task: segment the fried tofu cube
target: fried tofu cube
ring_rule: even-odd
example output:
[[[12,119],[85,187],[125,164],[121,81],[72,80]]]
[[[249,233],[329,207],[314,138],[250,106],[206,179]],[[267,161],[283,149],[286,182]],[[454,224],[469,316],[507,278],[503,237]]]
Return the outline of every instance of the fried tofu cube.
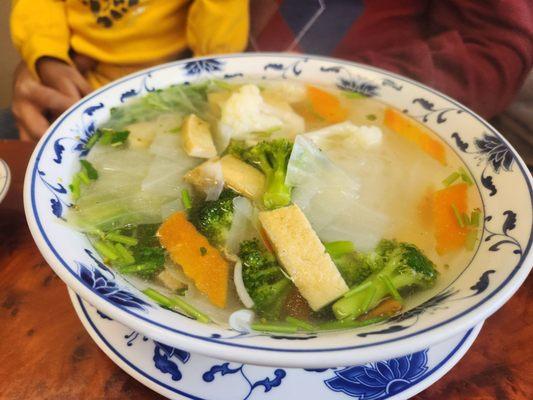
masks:
[[[291,277],[295,285],[314,311],[318,310],[340,297],[349,289],[325,248],[309,222],[297,204],[270,211],[259,212],[259,220],[276,254],[279,261]]]
[[[217,153],[210,130],[208,123],[193,114],[191,114],[184,119],[181,131],[182,137],[183,147],[186,153],[191,157],[208,158],[215,157]]]
[[[220,162],[222,166],[222,172],[224,177],[225,185],[244,196],[253,199],[259,199],[262,195],[264,191],[265,181],[265,176],[257,169],[243,161],[231,155],[227,155],[221,158]]]

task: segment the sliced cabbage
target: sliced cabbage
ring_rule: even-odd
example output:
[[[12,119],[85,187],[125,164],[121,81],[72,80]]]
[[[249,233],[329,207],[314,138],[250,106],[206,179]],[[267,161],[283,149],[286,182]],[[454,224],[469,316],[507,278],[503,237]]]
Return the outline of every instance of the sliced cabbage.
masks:
[[[341,169],[334,164],[309,138],[299,134],[295,141],[288,165],[286,180],[287,184],[294,187],[292,194],[292,201],[299,206],[310,221],[315,230],[319,231],[338,216],[343,213],[346,208],[358,199],[359,186],[358,182],[350,177]]]
[[[250,201],[246,198],[240,196],[233,199],[233,207],[234,209],[231,227],[228,233],[225,246],[227,251],[231,254],[238,254],[240,245],[241,242],[258,236],[258,232],[257,228],[258,224],[257,216],[257,212],[252,205]]]

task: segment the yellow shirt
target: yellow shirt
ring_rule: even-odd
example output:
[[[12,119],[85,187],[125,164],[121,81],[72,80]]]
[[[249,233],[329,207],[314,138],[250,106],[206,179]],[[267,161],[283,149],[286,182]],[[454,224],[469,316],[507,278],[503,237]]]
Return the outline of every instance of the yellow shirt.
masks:
[[[175,59],[189,48],[195,56],[243,51],[247,45],[249,24],[248,0],[56,0],[15,0],[11,16],[11,31],[13,41],[30,69],[35,73],[35,65],[38,59],[45,56],[54,57],[71,64],[69,49],[97,60],[97,67],[86,75],[92,86],[96,87],[138,69]]]

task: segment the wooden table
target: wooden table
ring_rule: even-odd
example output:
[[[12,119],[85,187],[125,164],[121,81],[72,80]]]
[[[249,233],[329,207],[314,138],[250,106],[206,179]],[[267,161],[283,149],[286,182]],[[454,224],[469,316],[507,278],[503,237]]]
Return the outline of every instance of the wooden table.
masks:
[[[22,202],[23,176],[33,145],[20,142],[0,141],[0,156],[10,165],[13,176],[10,192],[0,207],[0,400],[51,399],[160,399],[161,397],[139,383],[121,370],[100,350],[85,331],[72,308],[65,286],[47,265],[33,242],[24,217]],[[421,399],[533,400],[533,278],[529,277],[517,294],[501,309],[487,320],[477,340],[458,365],[438,382],[414,398]]]

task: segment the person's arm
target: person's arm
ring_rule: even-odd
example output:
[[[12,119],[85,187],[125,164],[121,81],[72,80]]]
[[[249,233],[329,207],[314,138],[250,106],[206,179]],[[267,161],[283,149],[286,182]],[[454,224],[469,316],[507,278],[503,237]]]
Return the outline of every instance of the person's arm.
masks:
[[[458,0],[428,1],[427,20],[420,22],[429,27],[426,38],[406,40],[405,44],[390,48],[351,53],[347,44],[338,55],[354,60],[370,64],[408,76],[440,90],[470,107],[484,117],[489,118],[504,110],[516,93],[533,65],[533,3],[529,0],[472,0],[468,1]]]
[[[20,53],[22,58],[32,73],[37,77],[37,61],[44,57],[48,57],[60,60],[68,64],[72,63],[69,56],[69,39],[70,35],[67,21],[65,1],[59,0],[15,0],[13,6],[11,14],[11,34],[13,43]]]
[[[249,19],[248,0],[194,0],[189,9],[187,23],[187,40],[190,48],[195,56],[224,53],[239,52],[245,49],[248,41]]]

